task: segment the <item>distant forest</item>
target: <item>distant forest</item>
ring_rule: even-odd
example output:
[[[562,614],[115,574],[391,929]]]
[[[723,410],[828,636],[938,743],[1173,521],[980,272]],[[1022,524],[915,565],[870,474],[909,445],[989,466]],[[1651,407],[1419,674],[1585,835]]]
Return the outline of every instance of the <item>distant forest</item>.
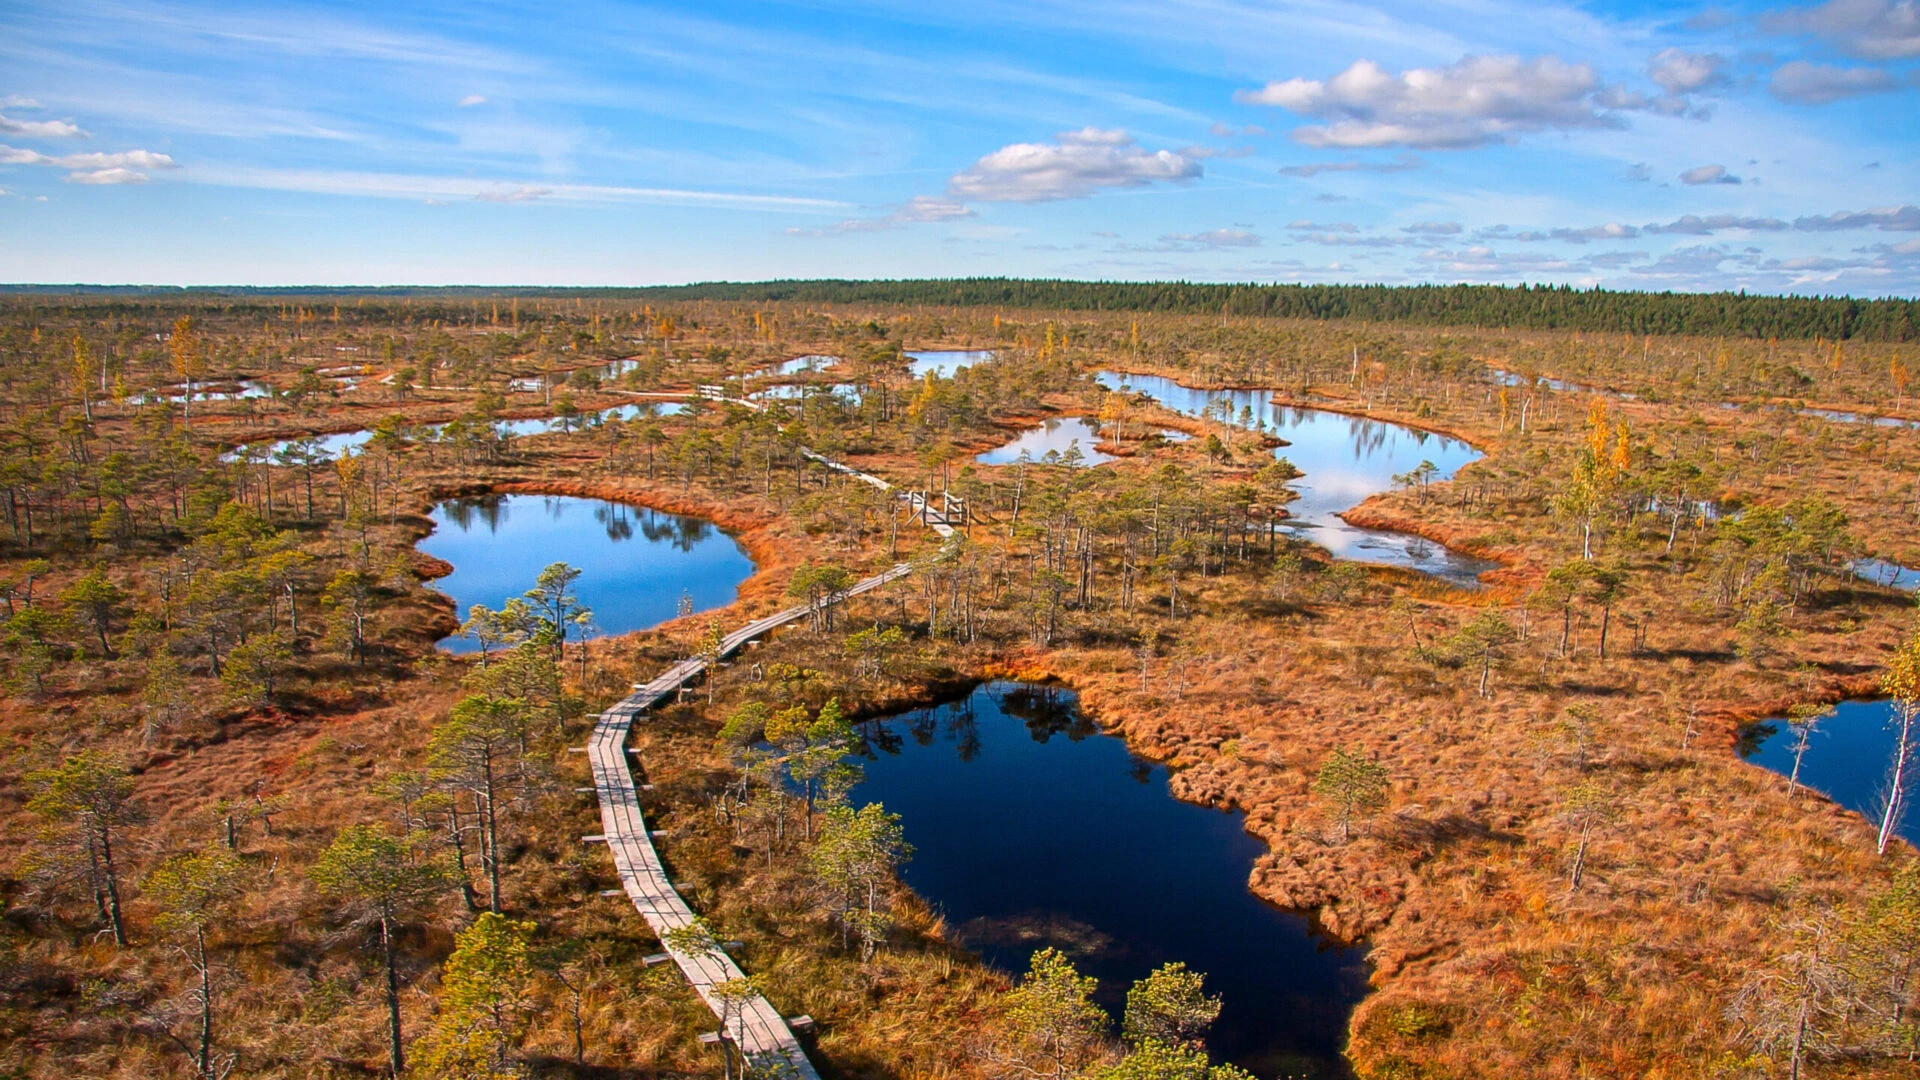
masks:
[[[748,283],[721,282],[636,288],[372,287],[368,288],[238,287],[167,289],[131,286],[0,286],[0,295],[47,294],[141,297],[165,295],[456,297],[507,296],[662,301],[783,302],[808,304],[867,303],[1024,309],[1165,312],[1503,328],[1713,336],[1852,339],[1891,342],[1920,341],[1920,301],[1902,298],[1797,297],[1720,293],[1631,292],[1561,286],[1421,285],[1287,285],[1098,282],[996,278],[916,280],[790,280]]]

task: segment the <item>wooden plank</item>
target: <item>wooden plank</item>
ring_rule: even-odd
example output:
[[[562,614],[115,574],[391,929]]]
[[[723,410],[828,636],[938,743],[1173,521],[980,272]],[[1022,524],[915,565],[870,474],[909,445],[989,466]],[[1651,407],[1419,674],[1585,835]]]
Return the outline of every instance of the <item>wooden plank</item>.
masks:
[[[669,880],[641,811],[638,794],[653,785],[636,785],[627,761],[626,739],[635,718],[706,670],[707,660],[697,657],[678,662],[648,684],[636,684],[628,697],[598,715],[587,751],[605,832],[584,839],[605,841],[623,888],[602,895],[625,893],[664,945],[671,930],[691,924],[696,916]],[[748,1055],[771,1054],[784,1058],[801,1080],[820,1080],[793,1033],[793,1026],[812,1026],[811,1017],[796,1017],[791,1025],[759,994],[742,1003],[731,1035]],[[665,952],[645,957],[647,965],[672,959],[716,1016],[724,1015],[712,988],[744,975],[724,949],[698,955],[681,952],[668,945]],[[811,608],[802,604],[752,622],[722,639],[718,656],[725,657],[765,634],[809,616]],[[903,577],[912,572],[912,564],[902,563],[862,581],[826,601],[835,604]],[[801,448],[806,457],[882,490],[892,490],[888,482]],[[927,513],[926,496],[913,492],[910,497],[929,526],[944,538],[953,534],[942,515]],[[759,409],[758,403],[725,398],[717,387],[697,387],[697,396]]]

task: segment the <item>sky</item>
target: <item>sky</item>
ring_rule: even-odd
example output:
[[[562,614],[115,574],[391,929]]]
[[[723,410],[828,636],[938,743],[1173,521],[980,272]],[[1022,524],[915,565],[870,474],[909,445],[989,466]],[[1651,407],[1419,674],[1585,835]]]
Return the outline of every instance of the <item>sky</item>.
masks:
[[[790,3],[136,3],[11,0],[0,6],[0,281],[53,283],[645,285],[709,280],[993,276],[1329,283],[1546,282],[1633,289],[1916,296],[1920,276],[1920,0],[1714,5],[1538,1],[969,0],[959,3],[818,0]]]

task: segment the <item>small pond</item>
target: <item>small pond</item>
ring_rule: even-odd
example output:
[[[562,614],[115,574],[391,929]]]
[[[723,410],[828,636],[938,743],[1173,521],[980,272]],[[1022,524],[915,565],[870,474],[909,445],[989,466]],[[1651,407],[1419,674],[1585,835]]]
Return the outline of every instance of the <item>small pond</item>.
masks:
[[[632,421],[647,416],[664,417],[684,413],[685,403],[678,401],[650,401],[611,408],[595,413],[584,413],[569,419],[554,417],[526,418],[494,422],[495,429],[504,435],[516,437],[542,434],[575,432],[613,420]],[[348,450],[359,449],[371,440],[373,432],[363,429],[318,436],[319,449],[329,460]],[[408,437],[417,440],[429,440],[437,437],[446,425],[432,424],[408,429]],[[274,456],[301,440],[289,439],[266,444],[267,453]],[[237,455],[229,453],[230,461]]]
[[[848,406],[857,407],[863,398],[860,388],[852,383],[783,383],[764,387],[754,391],[748,395],[751,400],[776,400],[799,401],[811,397],[823,395],[838,395]]]
[[[1849,423],[1864,423],[1878,427],[1911,429],[1920,428],[1920,421],[1910,420],[1903,418],[1815,408],[1799,409],[1799,414],[1812,416],[1836,422]]]
[[[1920,571],[1884,559],[1868,557],[1855,560],[1851,566],[1856,577],[1881,585],[1910,592],[1920,589]]]
[[[741,545],[709,521],[607,501],[566,497],[514,494],[452,499],[439,503],[430,514],[436,530],[417,544],[419,549],[454,566],[452,574],[431,583],[454,600],[459,618],[476,602],[495,609],[532,587],[541,570],[553,562],[565,562],[583,571],[574,588],[581,601],[593,611],[593,629],[600,634],[619,634],[649,628],[676,617],[682,592],[691,596],[696,613],[732,604],[739,586],[755,569]],[[455,635],[440,644],[453,652],[476,651],[476,643]]]
[[[1306,917],[1269,905],[1248,891],[1248,874],[1265,845],[1244,831],[1242,815],[1177,801],[1168,793],[1166,768],[1133,757],[1121,739],[1100,733],[1067,690],[1030,684],[996,683],[980,687],[959,701],[867,723],[866,778],[851,793],[856,805],[878,801],[899,815],[916,855],[902,870],[906,883],[942,913],[960,939],[1006,973],[1024,973],[1035,950],[1052,945],[1070,953],[1081,972],[1100,979],[1099,999],[1118,1023],[1127,986],[1163,963],[1178,960],[1205,974],[1207,989],[1224,997],[1224,1008],[1207,1041],[1217,1060],[1231,1060],[1264,1077],[1346,1077],[1342,1053],[1348,1016],[1367,988],[1365,949],[1335,945],[1314,933]]]
[[[1097,423],[1086,417],[1047,418],[1039,426],[1026,430],[1004,445],[977,455],[975,460],[983,464],[1002,465],[1014,463],[1025,452],[1033,462],[1043,461],[1049,453],[1065,455],[1071,447],[1079,447],[1080,465],[1091,466],[1114,460],[1112,456],[1097,451],[1094,447],[1101,439]]]
[[[248,379],[237,382],[212,381],[192,384],[191,401],[223,401],[267,398],[273,394],[272,387],[260,380]],[[132,398],[133,404],[142,405],[161,402],[180,404],[188,398],[186,384],[178,384],[143,393]]]
[[[995,354],[990,350],[937,350],[933,351],[909,351],[904,354],[912,361],[912,373],[915,379],[923,379],[930,370],[945,378],[951,378],[956,370],[992,360]]]
[[[1433,466],[1432,480],[1444,480],[1481,455],[1464,441],[1398,424],[1316,409],[1273,405],[1273,389],[1205,390],[1185,387],[1168,378],[1100,371],[1096,378],[1106,388],[1141,392],[1167,409],[1193,417],[1225,408],[1226,422],[1279,437],[1291,444],[1274,450],[1275,457],[1285,457],[1305,475],[1291,485],[1301,496],[1288,506],[1289,528],[1338,557],[1363,562],[1408,567],[1469,586],[1476,584],[1479,574],[1498,565],[1459,553],[1415,535],[1351,526],[1337,516],[1373,495],[1399,486],[1395,478],[1413,472],[1425,461]]]
[[[758,369],[755,374],[778,376],[784,376],[821,371],[841,363],[838,357],[821,354],[810,354]]]
[[[1857,700],[1838,703],[1835,714],[1820,721],[1811,735],[1800,772],[1800,783],[1824,793],[1840,804],[1867,817],[1877,827],[1879,820],[1878,801],[1897,740],[1897,729],[1891,726],[1892,710],[1887,700]],[[1785,718],[1774,718],[1742,728],[1738,745],[1739,756],[1785,777],[1792,775],[1795,737]],[[1910,805],[1897,832],[1912,844],[1920,845],[1920,818]]]

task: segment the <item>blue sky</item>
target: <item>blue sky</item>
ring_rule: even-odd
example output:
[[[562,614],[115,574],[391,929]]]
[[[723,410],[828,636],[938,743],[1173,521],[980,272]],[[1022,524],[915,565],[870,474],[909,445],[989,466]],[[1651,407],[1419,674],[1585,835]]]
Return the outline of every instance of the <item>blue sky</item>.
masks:
[[[1395,3],[1174,0],[632,4],[186,4],[11,0],[0,20],[0,281],[210,284],[645,284],[717,279],[1000,275],[1299,282],[1545,281],[1633,288],[1915,295],[1920,286],[1920,13],[1915,0],[1719,6],[1459,0]]]

